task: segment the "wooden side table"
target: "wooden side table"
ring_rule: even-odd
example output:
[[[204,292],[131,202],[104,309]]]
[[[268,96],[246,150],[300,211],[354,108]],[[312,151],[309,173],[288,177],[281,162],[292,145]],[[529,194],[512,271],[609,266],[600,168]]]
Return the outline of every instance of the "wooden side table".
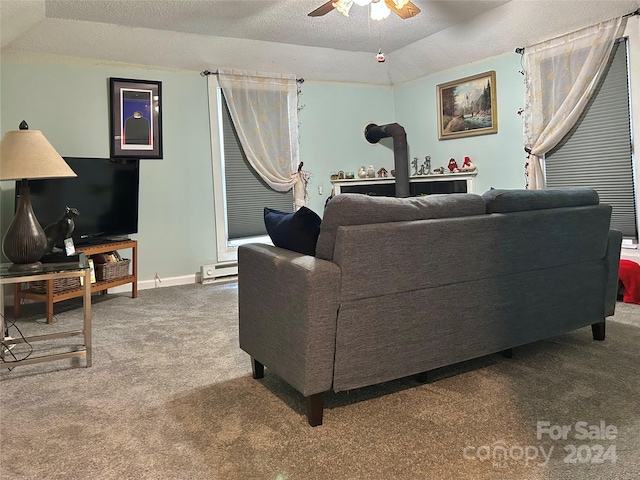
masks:
[[[22,338],[5,338],[4,303],[4,292],[0,290],[0,334],[2,339],[0,347],[0,360],[3,367],[12,368],[16,366],[33,364],[67,358],[86,357],[86,367],[92,366],[91,321],[91,272],[86,256],[82,253],[78,261],[72,262],[44,264],[40,270],[29,272],[13,272],[9,271],[10,264],[0,264],[0,285],[43,280],[51,280],[78,277],[83,278],[83,311],[84,317],[82,329],[59,332]],[[11,345],[71,337],[73,336],[83,336],[84,350],[45,355],[18,360],[6,360],[5,355],[5,349]]]

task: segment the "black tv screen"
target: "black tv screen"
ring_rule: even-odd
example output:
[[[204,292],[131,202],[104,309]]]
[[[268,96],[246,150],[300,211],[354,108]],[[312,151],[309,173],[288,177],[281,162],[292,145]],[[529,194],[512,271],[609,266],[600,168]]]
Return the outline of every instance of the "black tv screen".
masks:
[[[39,222],[43,228],[58,221],[63,217],[67,206],[76,208],[80,215],[74,218],[75,227],[72,236],[75,244],[79,244],[105,240],[111,237],[120,237],[138,232],[139,159],[121,159],[63,157],[78,177],[34,180],[29,181],[32,207]],[[15,191],[18,195],[18,184]]]

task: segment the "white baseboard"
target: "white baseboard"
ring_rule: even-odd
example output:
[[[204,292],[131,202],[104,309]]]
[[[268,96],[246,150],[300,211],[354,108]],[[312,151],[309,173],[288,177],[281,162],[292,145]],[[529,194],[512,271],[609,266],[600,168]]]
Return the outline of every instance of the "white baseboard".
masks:
[[[201,283],[200,277],[200,273],[195,274],[173,277],[151,279],[151,280],[139,281],[137,285],[138,290],[142,290],[165,287],[198,283]],[[107,294],[122,293],[131,293],[131,283],[107,289]],[[207,283],[225,283],[237,280],[237,276],[228,276],[222,277]],[[5,297],[5,305],[13,305],[13,293],[8,293]],[[23,299],[23,303],[31,303],[36,301]],[[0,290],[0,294],[2,294],[2,290]]]
[[[165,278],[157,277],[155,279],[140,281],[138,283],[138,290],[142,290],[165,287],[198,283],[200,283],[200,273],[194,274]],[[131,284],[127,284],[109,289],[107,293],[126,293],[131,291]]]
[[[190,284],[197,283],[201,283],[201,278],[200,273],[174,277],[151,279],[153,280],[138,281],[138,290],[157,288]],[[109,289],[107,293],[126,293],[131,291],[131,284],[127,284]],[[231,276],[220,277],[213,281],[209,281],[206,283],[224,283],[237,280],[237,275]]]

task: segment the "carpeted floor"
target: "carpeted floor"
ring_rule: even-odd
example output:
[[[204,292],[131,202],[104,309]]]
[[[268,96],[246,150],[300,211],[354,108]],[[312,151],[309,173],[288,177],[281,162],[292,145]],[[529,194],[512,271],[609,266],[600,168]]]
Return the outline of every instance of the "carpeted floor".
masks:
[[[486,479],[565,480],[569,479],[640,479],[640,305],[618,303],[615,317],[607,324],[607,341],[593,342],[589,328],[516,349],[511,360],[496,354],[432,372],[429,383],[421,384],[410,378],[348,392],[327,394],[324,425],[313,429],[306,424],[303,397],[267,370],[264,380],[251,379],[249,359],[237,346],[237,284],[189,285],[141,291],[135,300],[124,294],[93,297],[93,367],[84,369],[84,360],[64,360],[0,372],[0,479],[196,479],[227,480]],[[43,304],[27,304],[18,325],[25,334],[79,326],[81,319],[80,300],[56,304],[56,324],[45,325]],[[564,425],[569,428],[565,438],[554,436]],[[537,437],[539,422],[549,427]],[[587,429],[590,438],[580,436]]]

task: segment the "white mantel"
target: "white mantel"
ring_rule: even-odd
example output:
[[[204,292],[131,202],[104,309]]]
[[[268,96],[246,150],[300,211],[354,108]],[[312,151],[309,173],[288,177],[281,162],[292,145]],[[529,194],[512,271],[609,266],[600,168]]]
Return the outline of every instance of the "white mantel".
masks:
[[[475,193],[475,178],[478,172],[462,172],[458,173],[432,174],[428,175],[410,176],[409,183],[424,182],[437,182],[457,180],[467,181],[467,193]],[[345,179],[332,180],[333,191],[332,194],[335,195],[341,193],[342,188],[346,186],[369,185],[376,185],[393,184],[397,180],[393,177],[380,177],[378,178],[367,178]]]

